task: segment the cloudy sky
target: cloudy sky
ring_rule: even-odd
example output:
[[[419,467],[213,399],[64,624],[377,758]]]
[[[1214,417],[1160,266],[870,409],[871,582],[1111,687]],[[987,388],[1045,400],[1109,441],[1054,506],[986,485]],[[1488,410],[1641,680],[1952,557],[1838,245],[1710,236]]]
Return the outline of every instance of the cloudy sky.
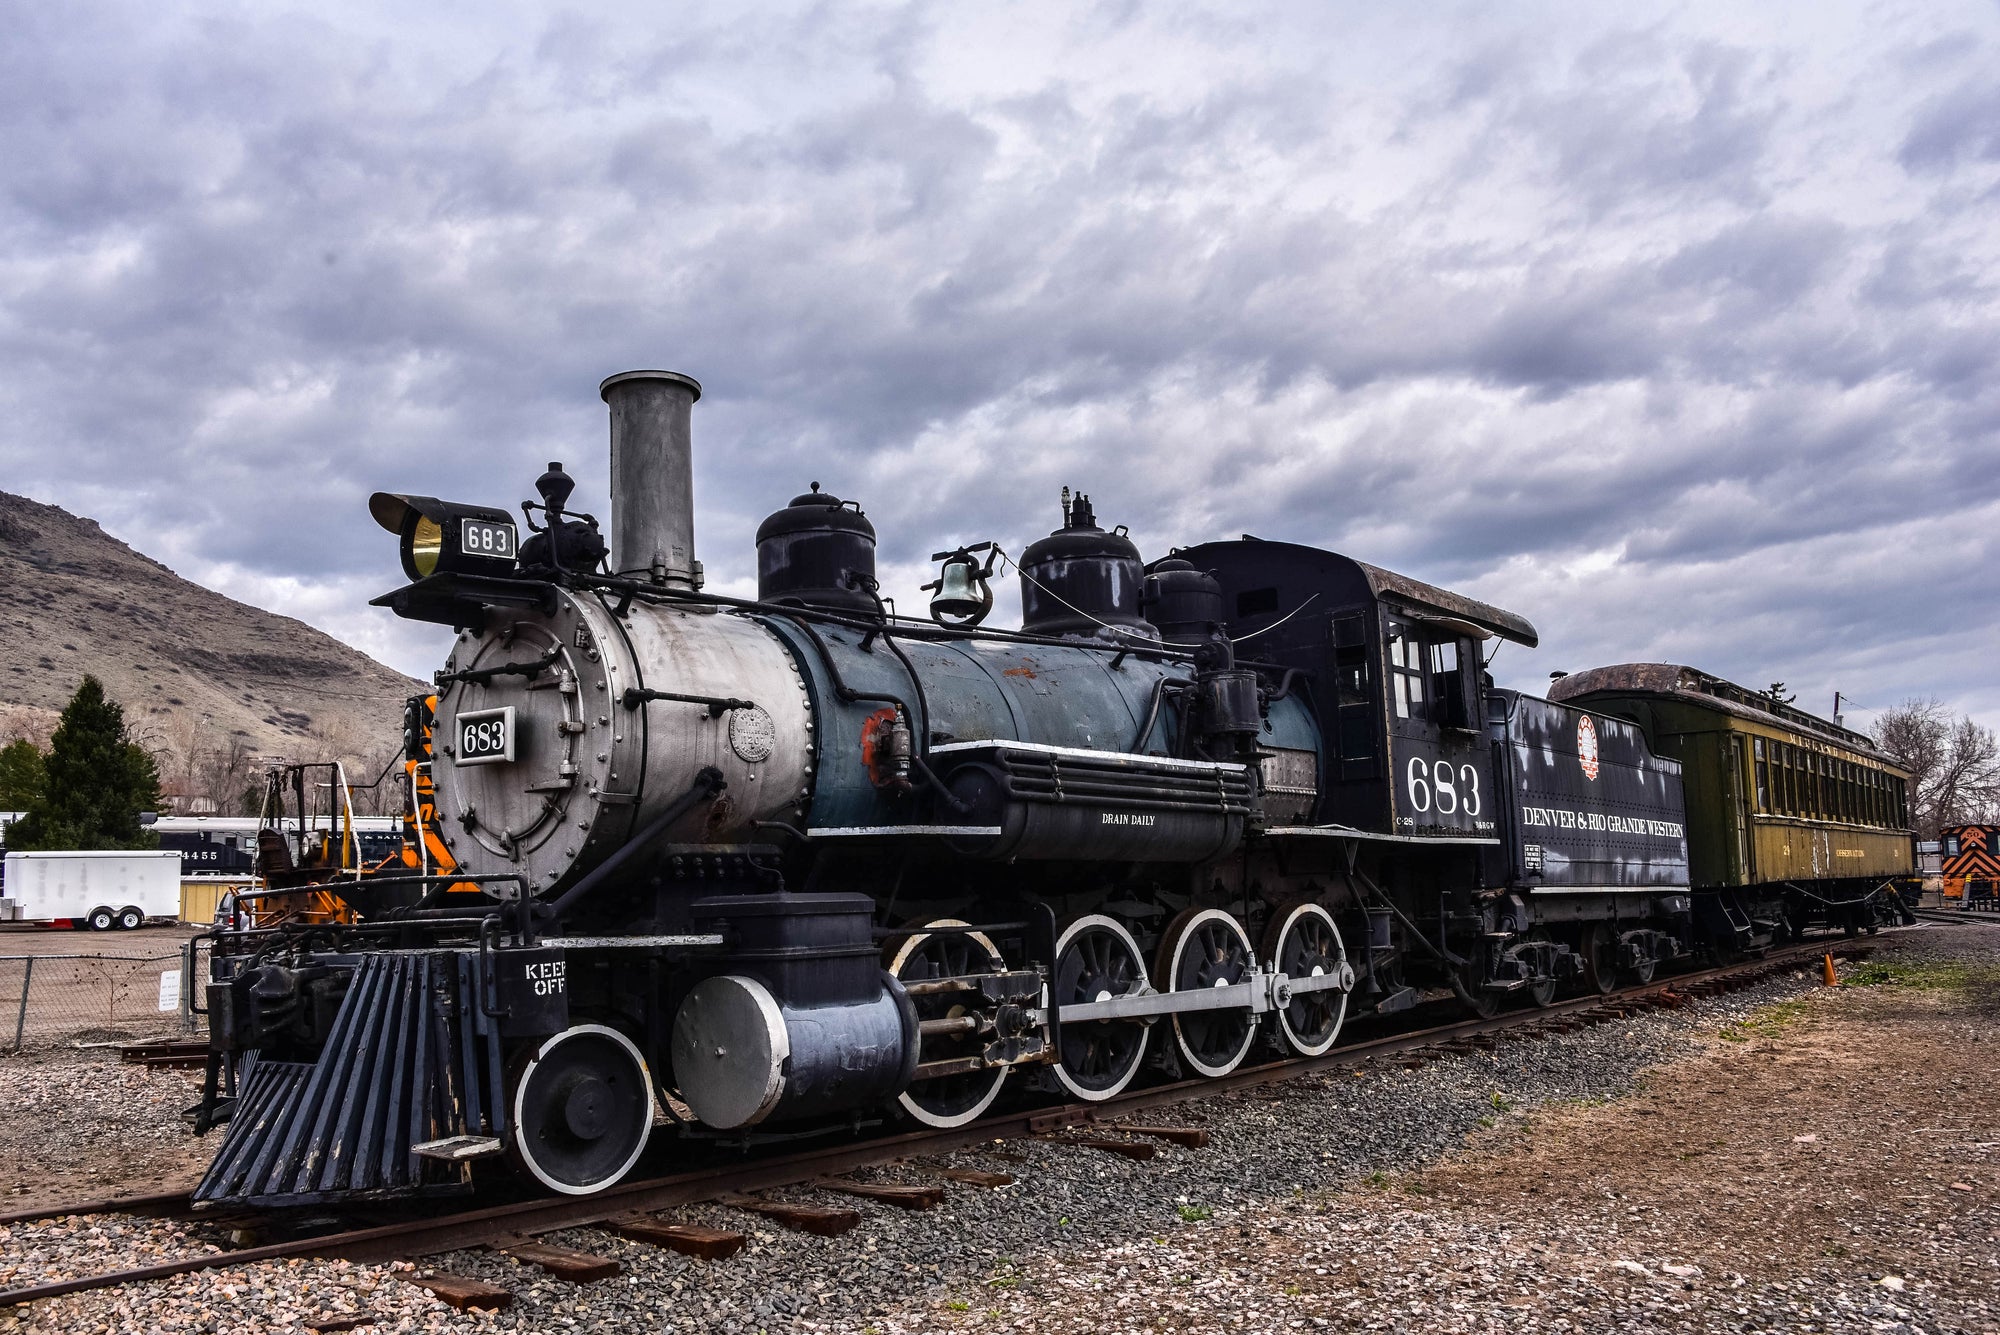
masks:
[[[0,72],[0,486],[83,513],[196,581],[317,624],[415,674],[437,665],[439,636],[364,605],[399,579],[391,542],[366,517],[369,491],[412,490],[513,505],[549,458],[569,461],[584,509],[605,506],[604,374],[655,365],[697,376],[697,542],[715,588],[750,591],[756,521],[811,480],[863,502],[882,534],[886,586],[914,609],[930,550],[988,536],[1014,550],[1055,523],[1061,486],[1085,489],[1146,551],[1244,532],[1323,545],[1503,604],[1538,624],[1544,648],[1500,654],[1503,682],[1625,659],[1684,660],[1756,686],[1783,678],[1822,713],[1837,688],[1867,708],[1932,693],[2000,724],[2000,11],[1986,4],[1130,4],[538,6],[12,3]]]

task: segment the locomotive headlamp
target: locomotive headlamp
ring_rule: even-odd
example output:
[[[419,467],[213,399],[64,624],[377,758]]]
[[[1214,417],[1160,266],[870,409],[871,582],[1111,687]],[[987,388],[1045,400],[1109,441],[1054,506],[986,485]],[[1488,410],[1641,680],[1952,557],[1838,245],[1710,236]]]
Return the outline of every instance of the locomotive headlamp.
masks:
[[[402,567],[413,582],[440,573],[503,575],[513,572],[518,558],[518,535],[512,519],[506,510],[444,501],[437,498],[379,492],[370,497],[370,512],[382,528],[399,535]]]

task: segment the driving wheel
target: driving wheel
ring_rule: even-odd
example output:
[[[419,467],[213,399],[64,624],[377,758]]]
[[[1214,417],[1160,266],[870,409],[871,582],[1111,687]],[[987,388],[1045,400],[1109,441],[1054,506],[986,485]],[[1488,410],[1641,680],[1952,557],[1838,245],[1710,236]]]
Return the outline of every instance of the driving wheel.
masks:
[[[994,943],[982,933],[942,933],[924,930],[968,925],[959,919],[939,919],[913,929],[913,934],[894,940],[886,967],[898,980],[906,984],[991,972],[1004,966]],[[940,1128],[958,1127],[974,1120],[989,1108],[1005,1084],[1010,1066],[983,1066],[942,1076],[916,1079],[896,1101],[901,1112],[922,1125]],[[978,1034],[948,1033],[923,1037],[918,1066],[945,1061],[966,1061],[982,1055],[987,1041]],[[920,1022],[960,1018],[968,1012],[954,992],[918,995],[911,998]]]
[[[1068,924],[1056,944],[1057,963],[1051,985],[1051,1002],[1058,1006],[1099,1002],[1146,991],[1148,976],[1138,943],[1121,923],[1104,915],[1086,915]],[[1073,1096],[1084,1101],[1102,1101],[1123,1091],[1140,1069],[1147,1047],[1148,1025],[1142,1020],[1107,1019],[1066,1022],[1061,1026],[1060,1061],[1053,1071],[1059,1083]]]
[[[1247,934],[1233,916],[1220,909],[1188,909],[1170,923],[1159,946],[1159,974],[1170,991],[1181,992],[1243,983],[1252,966],[1252,950]],[[1172,1023],[1179,1058],[1201,1075],[1219,1078],[1238,1067],[1250,1050],[1256,1034],[1256,1019],[1249,1007],[1174,1013]]]
[[[1293,981],[1339,974],[1348,967],[1342,940],[1330,912],[1318,904],[1305,901],[1274,917],[1265,934],[1265,955],[1273,969]],[[1288,1003],[1276,1009],[1279,1036],[1288,1050],[1302,1056],[1318,1056],[1332,1049],[1345,1017],[1348,993],[1342,987],[1319,991],[1294,993]]]

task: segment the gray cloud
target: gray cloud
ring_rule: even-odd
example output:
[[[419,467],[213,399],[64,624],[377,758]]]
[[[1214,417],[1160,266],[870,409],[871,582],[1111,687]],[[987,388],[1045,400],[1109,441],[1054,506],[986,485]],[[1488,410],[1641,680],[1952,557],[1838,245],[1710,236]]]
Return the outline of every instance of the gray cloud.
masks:
[[[1369,7],[711,8],[650,31],[627,15],[486,10],[477,21],[365,9],[211,17],[90,3],[21,13],[0,53],[0,397],[5,485],[82,511],[191,576],[320,623],[419,672],[435,642],[363,604],[396,576],[362,503],[378,487],[514,500],[549,457],[570,461],[582,504],[604,507],[602,375],[632,365],[670,365],[699,376],[699,543],[718,583],[747,589],[757,519],[813,478],[868,505],[905,607],[939,543],[989,535],[1016,547],[1048,528],[1058,487],[1081,485],[1149,551],[1244,531],[1330,545],[1516,607],[1542,625],[1549,650],[1502,660],[1526,684],[1549,666],[1664,655],[1742,678],[1833,684],[1870,703],[1935,691],[2000,720],[1992,517],[2000,503],[1992,95],[1985,86],[2000,27],[1988,9],[1707,12],[1458,6],[1390,18]]]

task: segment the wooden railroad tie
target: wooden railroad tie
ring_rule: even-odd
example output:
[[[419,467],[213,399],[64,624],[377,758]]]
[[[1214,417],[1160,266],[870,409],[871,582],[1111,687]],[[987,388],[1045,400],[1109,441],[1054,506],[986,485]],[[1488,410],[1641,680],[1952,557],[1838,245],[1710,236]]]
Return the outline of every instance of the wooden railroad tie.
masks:
[[[349,1316],[329,1316],[304,1322],[307,1329],[318,1335],[335,1335],[339,1332],[346,1332],[377,1324],[378,1318],[372,1314],[360,1314]]]
[[[1016,1180],[1011,1173],[952,1167],[930,1167],[927,1171],[948,1180],[979,1187],[992,1189],[1012,1185]]]
[[[512,1305],[514,1295],[508,1290],[473,1277],[451,1274],[431,1274],[410,1277],[410,1281],[426,1289],[449,1306],[459,1310],[467,1310],[475,1307],[493,1311],[506,1309]]]
[[[662,1247],[703,1260],[722,1260],[734,1255],[745,1246],[746,1236],[739,1232],[686,1224],[672,1223],[647,1215],[630,1215],[607,1221],[604,1227],[618,1236]]]
[[[1117,1128],[1131,1134],[1159,1139],[1190,1149],[1205,1148],[1210,1142],[1210,1133],[1207,1128],[1140,1125],[1124,1125]]]
[[[717,1198],[717,1204],[761,1214],[787,1227],[822,1236],[838,1236],[856,1227],[860,1221],[860,1214],[853,1209],[776,1201],[748,1195],[728,1195]]]
[[[1150,1160],[1157,1155],[1158,1146],[1145,1142],[1096,1137],[1049,1136],[1043,1138],[1054,1144],[1092,1149],[1114,1154],[1138,1161]]]
[[[921,1185],[868,1183],[836,1178],[826,1178],[815,1181],[812,1185],[823,1190],[875,1201],[911,1210],[928,1210],[943,1202],[945,1193],[942,1187]]]
[[[1095,1112],[1089,1108],[1071,1107],[1029,1117],[1027,1127],[1030,1133],[1037,1135],[1086,1124],[1095,1121]]]
[[[527,1238],[514,1238],[493,1245],[496,1250],[520,1262],[537,1266],[553,1277],[573,1283],[585,1283],[612,1277],[621,1273],[622,1267],[616,1260]]]

